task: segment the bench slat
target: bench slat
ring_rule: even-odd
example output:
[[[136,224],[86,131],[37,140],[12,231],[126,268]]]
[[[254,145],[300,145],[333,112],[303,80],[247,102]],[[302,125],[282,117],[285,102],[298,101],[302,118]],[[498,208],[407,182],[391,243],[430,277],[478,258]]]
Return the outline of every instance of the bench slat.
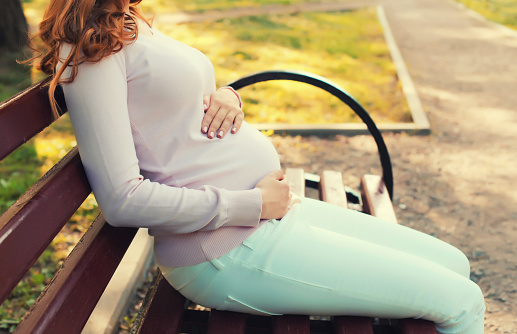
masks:
[[[397,220],[389,194],[380,176],[367,174],[362,177],[360,186],[364,212],[390,222],[397,223]]]
[[[290,188],[290,191],[301,197],[305,197],[305,182],[304,173],[303,169],[297,168],[287,168],[285,173],[288,179],[289,184]]]
[[[272,322],[272,330],[273,334],[310,334],[310,320],[309,316],[301,315],[284,315],[282,316],[274,316]]]
[[[329,171],[325,170],[321,175],[320,184],[320,200],[327,202],[327,203],[347,208],[347,199],[345,190],[343,185],[343,181],[342,174],[336,171]]]
[[[437,334],[437,331],[433,322],[420,319],[403,319],[399,321],[400,333],[403,334]]]
[[[25,318],[17,327],[15,333],[80,333],[117,267],[138,230],[134,228],[116,228],[108,225],[101,213],[97,218],[76,246],[52,280],[42,293]]]
[[[207,334],[246,334],[246,314],[233,312],[221,312],[223,311],[211,310],[209,320]]]
[[[37,83],[0,104],[0,143],[0,161],[24,143],[53,122],[52,114],[48,97],[48,87],[46,87],[50,79],[46,79],[41,82]],[[66,110],[64,99],[59,88],[56,95],[56,99],[61,107]]]
[[[4,268],[0,273],[0,302],[4,301],[12,290],[54,238],[64,225],[90,193],[91,189],[76,149],[72,149],[65,157],[34,185],[0,217],[0,268]]]
[[[183,317],[185,310],[185,303],[186,299],[167,282],[160,272],[151,293],[143,303],[143,312],[141,316],[141,320],[137,327],[135,333],[146,334],[174,334],[179,333],[181,328]]]
[[[362,317],[338,316],[340,317],[334,317],[333,320],[334,325],[336,334],[373,334],[373,328],[371,323],[370,318]]]

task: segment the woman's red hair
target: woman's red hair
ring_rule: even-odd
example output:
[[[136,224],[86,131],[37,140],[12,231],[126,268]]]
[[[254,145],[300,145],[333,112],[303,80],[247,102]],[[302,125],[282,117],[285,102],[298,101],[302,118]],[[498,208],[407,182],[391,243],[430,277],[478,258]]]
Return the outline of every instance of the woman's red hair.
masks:
[[[32,59],[41,58],[40,62],[36,64],[36,68],[53,77],[49,85],[49,97],[54,116],[58,117],[58,107],[54,97],[55,89],[59,83],[71,83],[77,75],[79,65],[84,62],[97,62],[109,55],[120,51],[125,44],[133,42],[138,36],[138,26],[135,18],[139,18],[147,22],[137,7],[141,0],[130,0],[130,14],[124,13],[124,0],[51,0],[49,5],[39,26],[39,31],[33,40],[39,37],[44,44],[44,51],[34,49],[40,54]],[[62,44],[70,44],[72,48],[70,53],[64,58],[60,57],[59,52]],[[66,78],[60,78],[68,67],[71,67],[71,75]],[[57,66],[61,61],[62,65],[58,71]]]

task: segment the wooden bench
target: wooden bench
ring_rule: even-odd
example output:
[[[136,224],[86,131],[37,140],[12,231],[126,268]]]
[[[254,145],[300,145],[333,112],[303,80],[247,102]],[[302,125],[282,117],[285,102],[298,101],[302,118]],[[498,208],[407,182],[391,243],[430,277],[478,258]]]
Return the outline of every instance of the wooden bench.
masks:
[[[132,333],[208,333],[212,334],[253,333],[339,333],[364,334],[382,333],[427,334],[436,333],[433,324],[427,321],[407,319],[395,320],[340,316],[325,320],[307,316],[291,315],[263,317],[230,312],[198,310],[185,307],[189,303],[158,274],[154,287],[149,291]],[[85,199],[91,191],[76,148],[74,148],[9,208],[0,218],[0,302],[4,302],[10,293]],[[61,268],[42,293],[16,329],[16,333],[80,333],[137,231],[133,228],[116,228],[109,226],[101,213],[95,220],[67,258]],[[365,175],[361,182],[361,205],[354,204],[355,208],[362,207],[365,212],[396,222],[390,199],[393,189],[391,165],[382,137],[364,109],[340,88],[320,77],[300,73],[279,71],[259,73],[237,81],[231,85],[237,89],[256,82],[281,79],[306,82],[324,89],[337,96],[354,110],[364,120],[378,145],[384,177]],[[50,107],[44,80],[0,104],[0,161],[52,122]],[[341,172],[325,171],[320,176],[304,174],[302,170],[287,169],[293,188],[299,195],[303,195],[306,186],[319,189],[320,199],[338,205],[347,206],[347,196],[356,200],[353,194],[344,192]],[[67,111],[62,94],[59,89],[56,96],[62,110]]]

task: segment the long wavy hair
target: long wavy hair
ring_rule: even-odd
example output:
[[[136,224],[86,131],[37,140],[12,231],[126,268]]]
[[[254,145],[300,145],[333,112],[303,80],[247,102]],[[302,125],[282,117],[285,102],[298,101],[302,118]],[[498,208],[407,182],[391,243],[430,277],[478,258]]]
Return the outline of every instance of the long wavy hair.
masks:
[[[39,31],[31,40],[30,48],[38,53],[31,60],[38,69],[52,77],[49,86],[49,97],[53,114],[56,119],[59,115],[58,106],[54,97],[55,91],[58,84],[72,82],[77,74],[79,65],[84,62],[97,62],[109,55],[120,51],[125,45],[134,41],[138,35],[138,27],[136,19],[140,18],[149,25],[137,6],[142,0],[130,0],[130,14],[124,13],[124,0],[51,0],[49,5],[39,26]],[[70,53],[64,58],[59,53],[62,44],[68,44],[72,47]],[[64,71],[71,66],[71,74],[66,78],[62,78]],[[35,47],[34,41],[39,38],[43,43],[42,47]],[[63,65],[58,68],[60,61]]]

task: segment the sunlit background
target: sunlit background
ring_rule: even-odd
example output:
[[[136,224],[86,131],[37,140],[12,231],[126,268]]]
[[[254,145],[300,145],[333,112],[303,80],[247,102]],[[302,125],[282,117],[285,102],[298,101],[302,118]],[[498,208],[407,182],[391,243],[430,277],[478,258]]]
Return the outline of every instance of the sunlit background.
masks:
[[[204,52],[215,65],[217,86],[221,86],[250,73],[264,70],[291,69],[312,72],[330,79],[347,90],[369,111],[376,122],[411,122],[410,114],[378,20],[375,8],[364,8],[359,10],[331,12],[299,12],[292,14],[278,14],[272,13],[215,20],[210,18],[211,13],[239,8],[297,4],[310,1],[298,0],[143,0],[142,7],[154,26],[166,34]],[[241,91],[245,106],[246,119],[251,123],[279,123],[302,124],[343,123],[360,121],[340,101],[317,89],[300,83],[281,82],[259,84]],[[24,191],[76,144],[69,119],[65,116],[0,163],[0,213],[4,212]],[[12,330],[34,301],[98,211],[94,198],[90,196],[78,212],[64,228],[0,309],[0,328]],[[0,55],[0,102],[45,77],[26,65],[17,65],[16,60],[27,59],[30,55],[3,51]],[[517,0],[457,0],[488,18],[512,28],[517,28]],[[23,9],[31,31],[34,32],[49,0],[23,0]],[[189,15],[206,14],[204,22],[187,22]],[[177,23],[178,13],[182,13],[183,23]]]

